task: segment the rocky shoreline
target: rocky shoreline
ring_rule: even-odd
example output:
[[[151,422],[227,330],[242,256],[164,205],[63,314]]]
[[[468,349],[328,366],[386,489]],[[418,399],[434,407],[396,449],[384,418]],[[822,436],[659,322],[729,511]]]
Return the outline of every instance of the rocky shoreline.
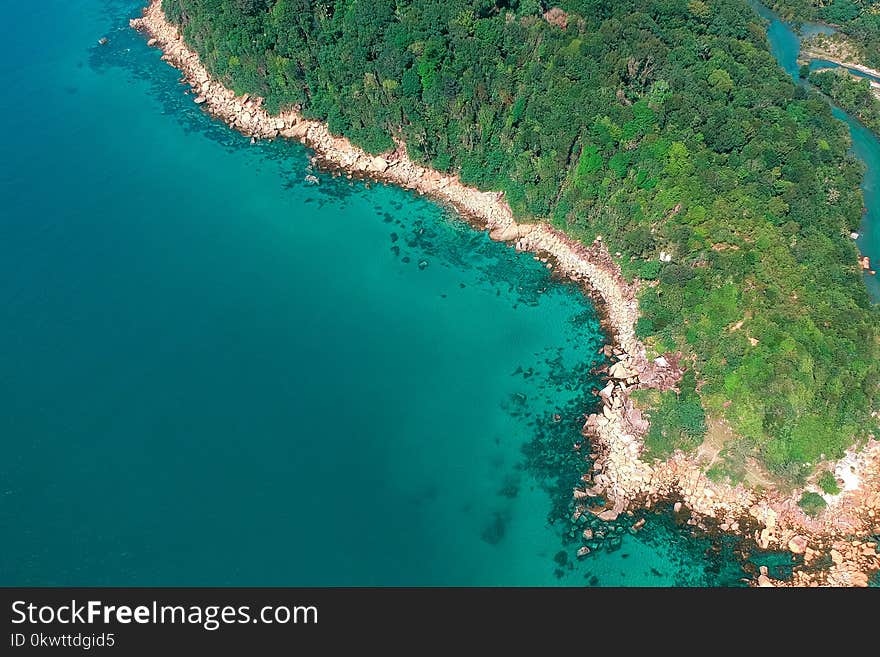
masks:
[[[869,79],[871,89],[875,96],[880,100],[880,72],[857,61],[851,52],[850,46],[843,41],[830,39],[826,37],[822,39],[815,37],[803,47],[797,60],[800,65],[809,64],[813,59],[825,60],[833,63],[849,71],[852,76],[852,71],[858,71],[876,79]]]
[[[184,80],[193,88],[196,103],[243,134],[258,139],[288,138],[298,140],[315,151],[319,162],[353,176],[364,177],[410,189],[453,207],[476,226],[489,231],[491,239],[511,243],[519,250],[533,252],[559,274],[582,285],[601,302],[600,307],[613,342],[605,351],[612,361],[606,386],[600,393],[604,410],[588,417],[584,429],[592,447],[593,468],[574,493],[577,514],[592,512],[601,520],[613,520],[625,511],[667,500],[690,513],[688,524],[705,529],[711,524],[721,530],[742,534],[762,549],[784,549],[803,556],[804,565],[796,569],[793,585],[867,585],[869,574],[880,570],[880,557],[868,536],[880,532],[880,492],[880,442],[874,442],[851,462],[860,485],[841,494],[819,519],[808,518],[796,504],[796,498],[772,492],[759,495],[749,488],[712,483],[703,472],[698,456],[678,454],[666,461],[650,463],[641,458],[648,423],[628,394],[636,387],[674,388],[682,372],[679,355],[669,354],[651,359],[633,329],[638,318],[637,285],[628,283],[600,238],[587,247],[546,224],[517,223],[502,194],[482,191],[463,185],[456,176],[445,175],[410,161],[403,144],[383,155],[370,155],[342,137],[332,135],[325,124],[302,117],[295,109],[272,116],[264,109],[262,99],[237,95],[212,78],[195,53],[189,49],[177,28],[166,20],[160,0],[153,0],[130,25],[148,35],[148,45],[162,49],[164,60],[182,71]],[[823,553],[831,556],[829,567],[812,568]],[[759,585],[777,585],[763,571],[755,582]]]

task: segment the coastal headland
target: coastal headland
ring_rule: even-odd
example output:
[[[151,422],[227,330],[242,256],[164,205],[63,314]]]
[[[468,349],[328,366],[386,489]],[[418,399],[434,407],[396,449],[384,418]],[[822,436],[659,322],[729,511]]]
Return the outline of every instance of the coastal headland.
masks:
[[[324,123],[306,118],[293,108],[272,116],[263,106],[263,99],[246,95],[239,96],[212,77],[176,27],[166,19],[160,0],[153,0],[130,26],[148,35],[148,45],[161,49],[164,60],[182,72],[183,80],[192,87],[194,99],[205,111],[247,136],[257,139],[294,138],[315,151],[318,164],[349,176],[373,180],[410,189],[452,207],[477,228],[487,230],[491,239],[507,242],[542,259],[556,274],[579,284],[596,299],[612,344],[605,348],[610,361],[606,386],[601,390],[602,412],[588,416],[583,431],[590,440],[592,468],[573,492],[577,514],[590,513],[609,521],[638,508],[672,502],[677,515],[697,531],[735,533],[759,550],[787,550],[797,556],[791,581],[774,581],[763,566],[752,584],[760,586],[795,585],[865,586],[880,567],[880,556],[873,536],[880,532],[880,441],[872,440],[833,465],[834,474],[846,484],[817,517],[808,516],[798,504],[802,490],[783,492],[770,486],[757,488],[713,482],[705,475],[706,457],[698,450],[692,454],[678,453],[664,461],[644,459],[644,437],[650,425],[629,394],[636,388],[674,389],[687,365],[676,353],[650,358],[636,335],[638,281],[629,283],[600,238],[587,247],[548,225],[517,222],[502,194],[483,191],[463,185],[456,176],[445,175],[411,161],[403,144],[384,154],[370,154],[332,133]]]

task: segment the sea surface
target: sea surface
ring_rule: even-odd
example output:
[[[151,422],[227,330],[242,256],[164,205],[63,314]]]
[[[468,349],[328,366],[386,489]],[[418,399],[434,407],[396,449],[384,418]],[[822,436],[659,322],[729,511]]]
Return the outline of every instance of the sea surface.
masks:
[[[0,30],[6,56],[0,60],[0,115],[4,123],[5,156],[0,161],[0,425],[0,585],[395,585],[738,586],[745,574],[730,539],[694,537],[667,513],[647,513],[643,531],[629,531],[637,516],[602,527],[606,535],[583,560],[575,557],[585,525],[571,521],[570,493],[585,468],[579,426],[594,404],[603,335],[593,306],[577,287],[554,280],[543,263],[490,240],[439,206],[399,189],[350,181],[312,168],[306,148],[285,142],[252,144],[195,107],[175,72],[126,25],[141,6],[134,0],[48,1],[8,6]],[[791,563],[772,555],[751,555],[781,575]]]

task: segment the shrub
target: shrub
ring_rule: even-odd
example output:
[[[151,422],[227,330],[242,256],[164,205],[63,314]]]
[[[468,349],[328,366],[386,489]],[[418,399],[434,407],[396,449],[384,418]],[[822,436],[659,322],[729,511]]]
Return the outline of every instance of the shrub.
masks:
[[[824,499],[820,494],[813,492],[804,492],[797,504],[803,509],[805,513],[811,516],[815,516],[824,509],[827,505]]]
[[[694,278],[695,274],[691,267],[686,266],[675,263],[670,263],[661,269],[660,278],[661,282],[671,285],[684,285],[689,281]]]
[[[841,491],[836,478],[831,471],[824,471],[817,482],[824,492],[830,495],[836,495]]]
[[[657,260],[649,260],[642,263],[639,269],[639,274],[642,279],[649,280],[656,280],[660,272],[661,266],[660,262]]]
[[[653,249],[654,245],[654,239],[649,229],[643,226],[639,226],[628,232],[624,237],[623,241],[627,250],[636,255],[641,255]]]
[[[655,330],[654,323],[650,318],[644,317],[640,317],[636,324],[635,330],[638,337],[643,339],[652,335]]]

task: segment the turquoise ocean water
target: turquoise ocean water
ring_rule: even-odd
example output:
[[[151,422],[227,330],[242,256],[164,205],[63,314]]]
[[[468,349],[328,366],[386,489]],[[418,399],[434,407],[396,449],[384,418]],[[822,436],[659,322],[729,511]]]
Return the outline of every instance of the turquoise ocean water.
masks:
[[[594,309],[577,288],[554,281],[540,262],[486,239],[445,210],[402,190],[344,180],[310,169],[306,149],[287,143],[254,144],[207,117],[185,95],[177,74],[126,25],[141,4],[131,0],[50,1],[9,7],[0,32],[8,54],[0,62],[0,112],[5,124],[5,156],[0,162],[0,522],[0,585],[739,585],[743,572],[729,542],[692,537],[666,514],[649,514],[645,530],[631,536],[632,517],[607,528],[608,537],[585,560],[574,558],[582,542],[569,519],[570,490],[585,467],[574,447],[597,380],[590,372],[604,339]]]

